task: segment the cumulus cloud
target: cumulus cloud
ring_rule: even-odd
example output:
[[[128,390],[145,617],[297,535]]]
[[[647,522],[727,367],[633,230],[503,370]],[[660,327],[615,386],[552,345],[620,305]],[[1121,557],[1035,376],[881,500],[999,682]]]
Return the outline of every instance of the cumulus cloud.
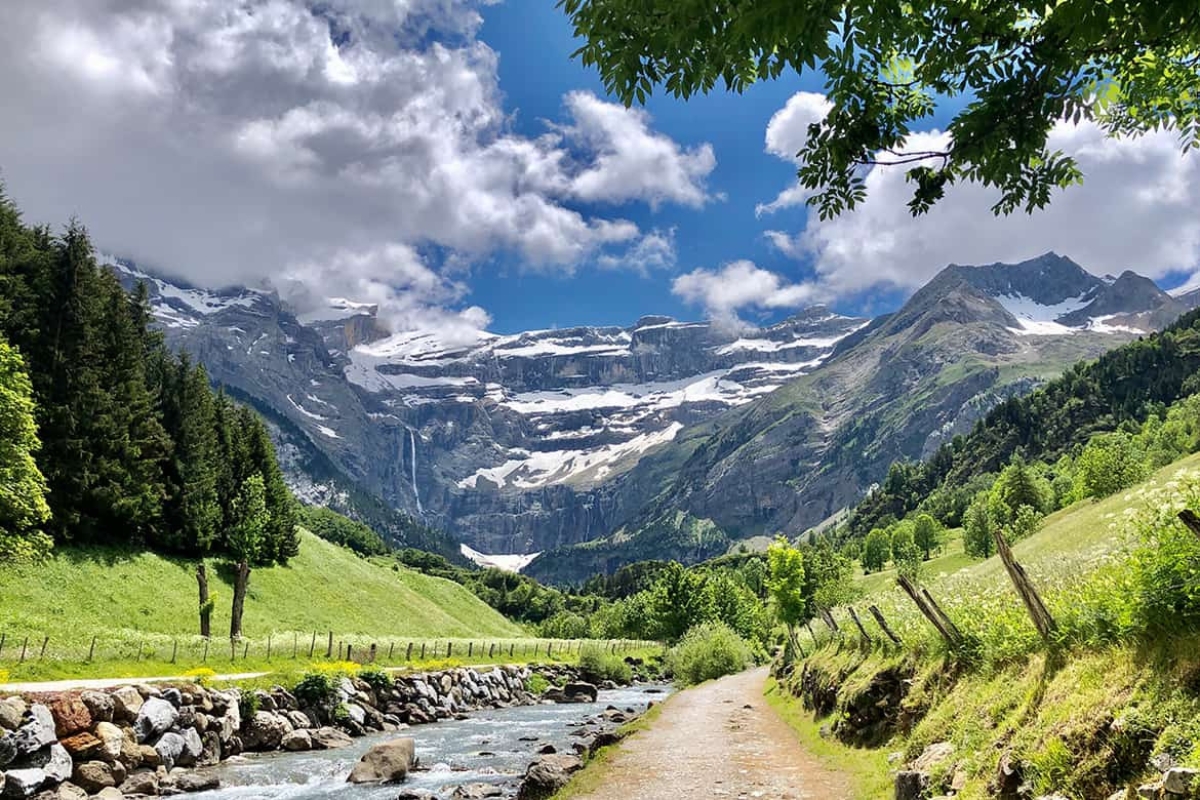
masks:
[[[832,105],[823,94],[807,92],[798,92],[789,99],[785,106],[774,114],[768,124],[765,137],[766,151],[782,159],[798,164],[798,155],[807,142],[809,126],[824,119]],[[775,199],[767,203],[761,203],[756,206],[756,213],[760,216],[786,208],[803,205],[812,193],[795,180],[791,185],[779,193]]]
[[[995,191],[973,184],[954,185],[929,214],[913,219],[906,205],[912,190],[901,168],[875,168],[867,177],[868,199],[857,210],[824,222],[811,214],[803,231],[771,230],[765,236],[782,253],[813,264],[822,291],[846,295],[881,286],[916,288],[949,263],[973,264],[1023,260],[1051,250],[1066,254],[1098,275],[1130,269],[1152,277],[1198,270],[1200,259],[1200,152],[1181,153],[1177,136],[1168,130],[1133,139],[1109,139],[1095,123],[1060,123],[1053,129],[1048,146],[1075,156],[1085,176],[1084,185],[1057,192],[1048,208],[1030,215],[994,216],[990,209],[998,197]],[[907,146],[912,151],[943,149],[950,143],[948,134],[934,130],[912,135]],[[783,158],[796,142],[783,134],[796,126],[776,127],[777,147],[767,147]],[[776,210],[794,202],[782,202],[786,192],[763,209]],[[798,102],[795,97],[772,120],[772,126]],[[811,109],[819,106],[809,99],[802,104]]]
[[[711,319],[724,325],[738,325],[740,312],[749,308],[769,311],[802,307],[814,299],[815,291],[813,285],[790,283],[776,273],[761,268],[746,259],[726,264],[717,270],[697,269],[676,277],[672,286],[672,292],[686,302],[702,306]]]
[[[8,191],[34,221],[59,221],[74,213],[87,223],[101,248],[202,284],[286,284],[297,298],[357,290],[380,295],[400,320],[417,319],[419,307],[456,316],[462,288],[444,275],[445,264],[484,263],[497,253],[512,253],[531,269],[570,270],[583,262],[630,263],[637,257],[670,261],[672,240],[619,217],[581,211],[581,202],[703,205],[715,159],[709,145],[686,149],[652,129],[649,116],[578,92],[564,98],[564,119],[535,138],[516,134],[502,105],[495,52],[477,38],[479,0],[332,0],[316,5],[300,0],[47,0],[8,7],[0,34],[0,70],[6,75],[0,161]],[[481,312],[466,309],[466,319],[479,321]],[[438,252],[438,264],[420,255]]]

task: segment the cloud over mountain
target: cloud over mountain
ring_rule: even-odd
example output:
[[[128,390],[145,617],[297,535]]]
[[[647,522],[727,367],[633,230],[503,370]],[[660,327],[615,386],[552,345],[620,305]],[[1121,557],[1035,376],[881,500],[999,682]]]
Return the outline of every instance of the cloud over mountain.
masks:
[[[770,230],[766,237],[782,253],[811,264],[823,291],[844,296],[877,287],[916,288],[948,263],[980,263],[1023,260],[1049,250],[1063,251],[1102,274],[1132,269],[1155,278],[1175,272],[1195,272],[1200,264],[1200,152],[1182,153],[1175,133],[1164,130],[1133,139],[1109,139],[1095,122],[1060,123],[1052,130],[1048,147],[1075,156],[1085,176],[1084,185],[1056,192],[1048,209],[998,218],[990,211],[998,196],[995,191],[972,183],[953,186],[930,213],[913,219],[906,206],[912,192],[903,168],[874,168],[866,178],[868,199],[856,210],[826,221],[810,215],[801,231]],[[825,113],[821,96],[799,92],[772,119],[767,130],[767,151],[791,162],[809,124]],[[795,183],[758,209],[760,216],[803,205],[809,195]],[[942,150],[950,145],[950,135],[936,130],[911,135],[907,150]]]
[[[49,0],[8,8],[0,37],[0,68],[6,73],[5,124],[0,127],[0,166],[9,191],[34,220],[58,220],[77,213],[104,248],[202,284],[277,282],[297,290],[297,296],[365,294],[386,304],[400,325],[427,324],[433,318],[471,325],[487,317],[480,309],[460,309],[462,272],[447,273],[442,266],[481,263],[506,252],[531,269],[567,271],[600,259],[614,267],[640,251],[669,262],[670,237],[593,206],[636,202],[701,206],[709,199],[705,183],[716,162],[710,145],[685,148],[653,129],[651,117],[578,91],[564,97],[563,116],[538,137],[518,135],[502,104],[495,52],[476,37],[480,22],[477,3],[460,0],[334,0],[316,5],[296,0],[232,3],[215,0]]]

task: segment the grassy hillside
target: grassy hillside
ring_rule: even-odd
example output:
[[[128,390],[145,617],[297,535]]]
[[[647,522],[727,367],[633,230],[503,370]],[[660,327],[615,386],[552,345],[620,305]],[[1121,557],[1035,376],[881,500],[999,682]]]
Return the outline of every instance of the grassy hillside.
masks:
[[[1179,474],[1200,468],[1200,455],[1192,455],[1162,469],[1146,483],[1100,501],[1081,501],[1048,517],[1039,531],[1012,547],[1062,628],[1062,642],[1050,650],[1042,646],[998,558],[969,562],[954,544],[925,567],[922,582],[963,632],[977,644],[974,657],[950,658],[912,602],[896,588],[892,570],[859,578],[866,595],[855,606],[878,605],[905,642],[903,648],[878,645],[883,638],[873,620],[861,615],[878,644],[865,648],[843,612],[844,636],[842,643],[817,647],[786,683],[791,693],[828,703],[819,719],[783,693],[771,697],[808,742],[824,724],[834,726],[837,739],[870,747],[849,747],[829,738],[822,746],[829,757],[861,780],[863,797],[883,795],[888,771],[896,768],[886,755],[903,751],[905,761],[916,758],[931,744],[949,742],[954,753],[930,770],[935,795],[955,781],[964,800],[988,797],[1002,758],[1037,795],[1096,798],[1158,778],[1157,764],[1200,765],[1200,635],[1190,626],[1168,619],[1165,628],[1089,639],[1087,633],[1126,623],[1135,584],[1119,582],[1130,570],[1130,546],[1122,520],[1163,502],[1153,489],[1187,482]],[[836,724],[854,718],[844,731]],[[817,630],[823,645],[829,634]],[[892,714],[870,710],[891,707]]]
[[[243,621],[246,635],[256,639],[285,632],[335,631],[335,636],[450,637],[518,637],[522,631],[457,583],[404,569],[395,571],[371,564],[345,549],[303,532],[300,555],[287,566],[253,570]],[[148,634],[189,635],[197,633],[197,589],[193,562],[125,549],[58,547],[48,564],[0,570],[0,631],[7,634],[10,649],[0,655],[10,659],[15,637],[50,635],[54,644],[88,641],[94,635],[110,638]],[[212,618],[214,636],[228,635],[231,576],[221,563],[209,562],[210,590],[218,594]]]

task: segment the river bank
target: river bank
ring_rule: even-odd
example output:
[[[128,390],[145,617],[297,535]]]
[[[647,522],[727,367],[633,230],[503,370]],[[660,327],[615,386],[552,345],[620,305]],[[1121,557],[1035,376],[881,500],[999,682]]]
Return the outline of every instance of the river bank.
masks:
[[[218,765],[247,753],[337,751],[352,747],[355,739],[372,734],[395,734],[412,726],[453,719],[461,721],[471,712],[539,706],[542,702],[596,704],[598,691],[571,666],[554,664],[534,667],[503,666],[483,671],[467,668],[394,676],[377,670],[365,670],[356,675],[312,672],[290,690],[280,686],[254,690],[206,688],[200,685],[128,685],[110,689],[6,697],[0,701],[0,788],[4,797],[73,800],[91,796],[114,800],[128,795],[143,796],[212,790],[222,783]]]

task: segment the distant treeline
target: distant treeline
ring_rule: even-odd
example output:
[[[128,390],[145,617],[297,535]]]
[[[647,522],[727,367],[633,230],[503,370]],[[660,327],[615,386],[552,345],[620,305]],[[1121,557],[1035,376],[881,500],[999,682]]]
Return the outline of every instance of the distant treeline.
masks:
[[[1096,360],[1075,365],[1058,378],[1026,396],[1005,401],[992,410],[968,435],[956,437],[923,463],[896,462],[879,488],[868,495],[852,513],[847,532],[852,538],[864,538],[871,530],[889,525],[930,502],[946,505],[938,515],[948,524],[958,525],[981,476],[996,474],[1015,458],[1050,463],[1080,448],[1096,435],[1126,427],[1136,432],[1141,423],[1182,398],[1200,391],[1200,309],[1184,315],[1168,328],[1112,350]],[[955,492],[967,486],[973,491]]]

